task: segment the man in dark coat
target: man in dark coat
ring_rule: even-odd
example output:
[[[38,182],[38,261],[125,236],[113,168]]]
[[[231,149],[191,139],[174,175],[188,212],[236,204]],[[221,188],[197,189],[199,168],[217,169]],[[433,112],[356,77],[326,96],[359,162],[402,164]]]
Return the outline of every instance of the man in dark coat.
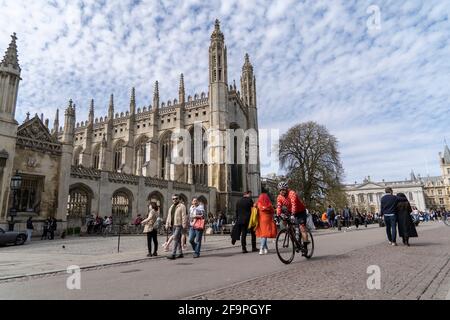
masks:
[[[384,218],[385,223],[386,227],[386,231],[389,242],[392,246],[396,246],[396,239],[397,211],[397,207],[398,199],[393,193],[392,188],[388,187],[385,190],[385,195],[381,199],[381,214]]]
[[[403,244],[409,246],[409,237],[418,237],[416,229],[413,220],[411,216],[412,209],[406,195],[402,193],[398,193],[397,196],[398,200],[397,205],[397,211],[398,225],[399,235],[403,240]]]
[[[240,234],[241,239],[242,251],[243,253],[247,253],[246,244],[246,237],[248,230],[248,226],[250,219],[251,214],[251,210],[254,204],[251,198],[251,190],[244,193],[242,198],[237,202],[236,207],[236,228],[235,233],[234,231],[235,236],[232,235],[234,241],[236,241],[236,234]],[[252,251],[258,251],[256,244],[256,236],[255,231],[251,230]]]

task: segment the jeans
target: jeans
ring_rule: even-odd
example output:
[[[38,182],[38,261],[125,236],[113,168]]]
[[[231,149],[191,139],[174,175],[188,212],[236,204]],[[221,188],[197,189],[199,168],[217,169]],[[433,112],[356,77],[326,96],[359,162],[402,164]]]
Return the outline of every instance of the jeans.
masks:
[[[180,254],[183,254],[182,249],[181,239],[182,231],[182,226],[174,226],[173,236],[174,236],[173,240],[174,244],[173,251],[173,256],[175,256],[178,248],[179,247]]]
[[[261,242],[260,247],[261,245],[261,249],[267,249],[268,251],[267,238],[261,238],[260,240]]]
[[[200,254],[202,237],[203,233],[203,230],[197,230],[192,227],[191,227],[189,231],[189,241],[195,253],[195,255],[199,256]]]
[[[153,253],[157,253],[158,244],[157,237],[157,231],[158,230],[154,229],[152,231],[147,233],[147,239],[148,253],[151,254],[152,254],[152,249],[151,251],[152,244],[151,246],[152,240],[154,245],[154,249]]]
[[[385,216],[384,218],[386,227],[386,231],[387,235],[389,241],[395,243],[396,241],[396,231],[397,217],[394,215],[390,216]]]
[[[28,229],[26,230],[27,234],[27,238],[26,242],[31,242],[31,240],[33,229]]]

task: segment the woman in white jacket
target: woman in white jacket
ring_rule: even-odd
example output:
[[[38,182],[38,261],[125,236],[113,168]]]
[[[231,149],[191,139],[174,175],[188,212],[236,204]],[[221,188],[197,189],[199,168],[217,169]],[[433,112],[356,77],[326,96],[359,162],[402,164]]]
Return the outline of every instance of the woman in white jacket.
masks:
[[[157,240],[157,231],[154,227],[154,225],[158,217],[158,207],[156,203],[152,202],[149,207],[149,212],[148,217],[141,222],[142,225],[144,225],[144,229],[143,233],[146,233],[147,235],[148,257],[157,256],[158,241]],[[152,240],[154,244],[154,249],[153,254],[151,248],[151,244]]]

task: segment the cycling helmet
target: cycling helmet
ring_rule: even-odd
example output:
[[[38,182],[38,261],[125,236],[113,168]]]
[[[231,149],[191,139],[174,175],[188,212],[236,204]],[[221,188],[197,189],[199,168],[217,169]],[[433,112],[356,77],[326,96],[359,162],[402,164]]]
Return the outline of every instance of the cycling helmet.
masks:
[[[285,181],[283,181],[279,183],[278,186],[278,190],[283,190],[283,189],[287,190],[288,188],[288,183]]]

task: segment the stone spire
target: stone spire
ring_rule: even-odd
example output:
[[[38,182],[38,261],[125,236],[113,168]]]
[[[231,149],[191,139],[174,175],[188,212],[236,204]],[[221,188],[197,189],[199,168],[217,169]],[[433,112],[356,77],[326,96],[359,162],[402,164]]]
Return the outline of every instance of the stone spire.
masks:
[[[1,63],[4,67],[11,67],[14,69],[18,70],[19,74],[21,70],[21,69],[19,65],[18,58],[17,48],[16,39],[17,41],[16,33],[12,33],[14,34],[11,36],[12,40],[7,50],[6,51]]]
[[[215,21],[215,28],[211,36],[211,41],[224,41],[224,36],[221,30],[220,29],[220,22],[217,18]]]
[[[110,97],[108,113],[108,120],[113,120],[114,116],[114,95],[112,94],[111,93]]]
[[[89,121],[91,124],[94,123],[94,99],[91,99],[90,103],[89,116]]]
[[[136,106],[135,92],[135,88],[133,87],[131,91],[130,104],[130,114],[135,114]]]
[[[59,127],[59,109],[57,109],[56,112],[54,121],[53,126],[53,133],[56,134],[58,133]]]
[[[154,88],[153,101],[153,109],[159,109],[159,88],[158,81],[156,81],[155,84]]]
[[[180,76],[179,91],[179,102],[180,104],[184,104],[185,102],[185,92],[184,79],[183,72]]]
[[[245,71],[249,71],[253,72],[253,67],[251,63],[250,62],[249,56],[247,52],[245,55],[244,61],[245,59],[244,64],[242,69],[243,73]]]
[[[241,83],[241,87],[242,97],[247,106],[252,107],[256,107],[256,91],[255,78],[253,72],[253,67],[250,61],[248,53],[245,53],[244,64],[242,68]]]

